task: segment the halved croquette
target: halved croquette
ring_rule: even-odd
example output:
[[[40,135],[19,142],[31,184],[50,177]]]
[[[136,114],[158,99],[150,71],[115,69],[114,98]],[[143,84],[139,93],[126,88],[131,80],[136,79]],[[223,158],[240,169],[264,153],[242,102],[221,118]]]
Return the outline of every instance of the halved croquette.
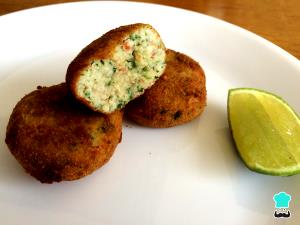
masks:
[[[124,107],[128,102],[144,93],[145,90],[152,86],[157,79],[161,76],[165,69],[165,47],[157,31],[151,26],[147,24],[134,24],[132,25],[122,26],[110,31],[94,41],[81,51],[77,57],[70,64],[67,71],[66,81],[73,95],[80,101],[92,109],[107,114]]]

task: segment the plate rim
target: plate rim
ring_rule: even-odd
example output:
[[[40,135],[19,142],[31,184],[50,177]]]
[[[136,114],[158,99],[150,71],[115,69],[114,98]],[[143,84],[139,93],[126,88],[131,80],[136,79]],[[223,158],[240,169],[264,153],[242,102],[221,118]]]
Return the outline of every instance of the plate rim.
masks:
[[[16,11],[0,16],[0,27],[3,20],[8,20],[13,19],[18,16],[24,14],[24,15],[29,14],[32,12],[43,10],[53,10],[58,7],[78,7],[81,5],[88,5],[115,4],[134,5],[141,6],[145,5],[153,7],[159,7],[164,8],[167,10],[175,10],[179,11],[183,13],[191,14],[201,16],[207,19],[226,27],[226,29],[231,29],[235,32],[239,32],[240,33],[247,38],[254,39],[254,41],[258,42],[269,48],[271,50],[284,57],[290,62],[300,68],[300,61],[293,55],[279,46],[265,38],[251,31],[227,21],[221,19],[216,17],[199,12],[187,9],[166,5],[161,4],[144,2],[124,1],[116,0],[118,1],[111,1],[107,0],[101,1],[94,1],[88,0],[90,1],[67,2],[63,3],[57,3],[46,5],[38,6],[26,9]]]

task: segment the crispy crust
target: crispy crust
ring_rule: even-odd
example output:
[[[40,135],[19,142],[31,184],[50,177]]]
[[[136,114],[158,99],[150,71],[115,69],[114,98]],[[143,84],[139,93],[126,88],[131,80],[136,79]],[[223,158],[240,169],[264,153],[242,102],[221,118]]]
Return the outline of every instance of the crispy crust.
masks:
[[[110,115],[106,115],[90,111],[89,109],[73,100],[72,96],[68,92],[65,83],[47,88],[40,88],[22,98],[15,107],[9,121],[5,140],[11,152],[28,173],[43,183],[48,183],[78,179],[91,173],[109,160],[121,138],[122,112],[118,111]]]
[[[155,29],[151,25],[147,24],[137,23],[138,24],[125,25],[112,30],[106,33],[102,36],[92,42],[81,51],[70,64],[68,67],[66,77],[66,82],[69,89],[73,95],[77,99],[84,104],[94,111],[99,111],[92,106],[88,101],[78,95],[76,91],[76,85],[79,77],[82,71],[91,64],[92,61],[97,60],[101,60],[108,59],[112,58],[112,55],[116,47],[122,44],[122,40],[133,32],[142,28],[148,28],[152,30],[159,35]]]
[[[167,66],[165,72],[157,82],[141,96],[128,104],[125,108],[125,114],[132,120],[141,125],[151,127],[163,128],[175,126],[190,121],[200,115],[203,111],[206,105],[206,84],[205,75],[203,70],[198,63],[191,58],[181,53],[171,50],[167,50],[167,54],[166,58]]]

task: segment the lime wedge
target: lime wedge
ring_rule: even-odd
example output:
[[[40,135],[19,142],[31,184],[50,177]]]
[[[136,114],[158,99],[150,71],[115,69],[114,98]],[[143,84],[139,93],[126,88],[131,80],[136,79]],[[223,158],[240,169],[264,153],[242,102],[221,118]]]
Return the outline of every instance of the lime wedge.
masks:
[[[289,176],[300,172],[300,118],[292,108],[282,99],[275,95],[258,89],[242,88],[228,90],[228,118],[229,124],[237,150],[242,159],[248,168],[254,171],[266,174],[272,175]]]

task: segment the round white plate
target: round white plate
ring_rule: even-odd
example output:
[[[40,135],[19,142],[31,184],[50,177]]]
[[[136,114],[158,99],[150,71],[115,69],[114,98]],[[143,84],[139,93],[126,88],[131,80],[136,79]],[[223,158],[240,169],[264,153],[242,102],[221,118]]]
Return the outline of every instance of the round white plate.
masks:
[[[300,218],[300,176],[275,177],[258,174],[250,171],[246,168],[237,155],[231,139],[227,123],[226,104],[228,89],[236,87],[252,87],[259,88],[278,94],[288,101],[299,114],[300,110],[300,64],[297,59],[271,43],[243,29],[210,17],[189,11],[157,5],[122,2],[84,2],[49,6],[14,13],[0,17],[0,196],[0,216],[1,224],[10,225],[24,224],[63,225],[69,224],[76,225],[142,225],[257,224],[272,224],[276,223],[295,224]],[[64,81],[67,66],[82,48],[105,32],[118,26],[136,22],[150,23],[159,31],[167,47],[187,54],[200,62],[206,72],[207,80],[208,103],[205,111],[201,117],[185,125],[167,129],[150,129],[127,123],[123,130],[123,139],[109,163],[91,175],[77,181],[51,184],[41,184],[25,172],[10,153],[4,141],[7,122],[14,106],[21,97],[35,89],[37,85],[53,85]],[[283,190],[292,196],[290,207],[291,217],[287,219],[275,219],[273,195]]]

